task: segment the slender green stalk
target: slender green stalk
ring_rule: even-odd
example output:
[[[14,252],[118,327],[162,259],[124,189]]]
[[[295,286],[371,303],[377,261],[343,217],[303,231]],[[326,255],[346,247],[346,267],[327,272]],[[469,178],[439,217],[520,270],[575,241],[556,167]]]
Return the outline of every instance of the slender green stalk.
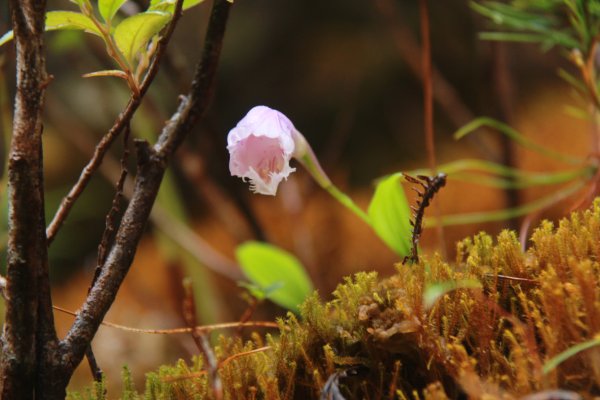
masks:
[[[512,139],[517,144],[527,149],[549,158],[569,164],[579,165],[583,163],[583,159],[577,157],[573,157],[544,147],[532,141],[513,128],[503,123],[488,117],[479,117],[464,126],[455,133],[454,138],[458,140],[484,126],[493,128]]]
[[[597,167],[593,165],[587,165],[581,168],[547,173],[525,171],[483,160],[473,159],[463,159],[438,166],[438,170],[448,175],[448,179],[453,179],[496,187],[507,188],[520,188],[533,186],[558,184],[570,181],[579,178],[591,179],[597,171]],[[410,175],[431,175],[431,170],[427,169],[419,169],[407,172]],[[512,179],[502,179],[502,177]]]
[[[550,195],[515,208],[498,210],[498,211],[483,212],[449,215],[442,217],[442,224],[445,226],[481,223],[486,222],[501,221],[512,218],[522,216],[554,204],[570,196],[586,185],[587,181],[581,180]],[[437,220],[425,219],[425,227],[435,226]]]
[[[369,216],[359,207],[355,204],[351,198],[344,193],[339,190],[335,185],[331,184],[329,186],[323,187],[327,192],[343,205],[354,213],[366,223],[370,226],[371,222]]]
[[[546,375],[556,368],[560,364],[568,359],[581,352],[596,346],[600,346],[600,337],[597,336],[592,339],[588,341],[573,346],[554,357],[545,363],[543,367],[542,373]]]
[[[305,168],[311,175],[319,185],[338,201],[369,225],[372,225],[369,216],[361,208],[357,206],[351,198],[337,188],[331,181],[322,168],[312,149],[300,132],[296,132],[295,138],[296,146],[295,157]]]

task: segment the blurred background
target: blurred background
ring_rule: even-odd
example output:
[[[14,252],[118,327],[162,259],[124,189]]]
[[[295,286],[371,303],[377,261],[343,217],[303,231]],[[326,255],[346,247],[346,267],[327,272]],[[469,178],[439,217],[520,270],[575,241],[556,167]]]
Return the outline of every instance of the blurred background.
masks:
[[[302,168],[281,186],[277,197],[254,195],[240,179],[229,177],[226,134],[250,108],[261,103],[284,112],[307,138],[333,181],[366,209],[375,179],[385,174],[427,167],[423,130],[423,106],[418,1],[387,0],[356,1],[238,0],[232,9],[212,105],[174,159],[133,266],[106,320],[131,327],[156,329],[185,326],[181,314],[182,278],[192,277],[200,323],[237,321],[253,301],[238,283],[245,280],[235,262],[234,247],[247,240],[264,240],[290,251],[302,261],[320,294],[326,299],[343,277],[358,271],[377,270],[383,277],[392,274],[399,259],[365,225],[314,184]],[[491,116],[508,122],[538,142],[570,154],[585,155],[588,147],[586,123],[567,114],[564,107],[578,102],[556,74],[557,67],[569,65],[560,54],[524,44],[496,44],[479,40],[477,33],[487,28],[483,20],[471,11],[466,0],[430,1],[432,54],[434,70],[436,152],[439,164],[469,157],[507,163],[532,171],[552,171],[561,168],[527,151],[509,146],[494,132],[482,132],[457,142],[451,134],[477,116]],[[51,219],[60,201],[74,183],[99,140],[125,105],[129,95],[125,82],[107,77],[84,79],[81,74],[114,67],[98,38],[79,32],[65,31],[47,33],[47,70],[55,77],[47,91],[44,136],[47,221]],[[123,145],[118,139],[100,170],[93,179],[50,248],[54,304],[76,311],[85,297],[96,263],[98,246],[119,174]],[[156,80],[133,121],[132,136],[154,139],[177,105],[177,96],[186,92],[200,53],[210,5],[209,0],[186,12],[180,22]],[[118,385],[121,366],[130,365],[140,390],[145,372],[197,353],[191,337],[146,335],[102,326],[92,345],[110,383]],[[451,181],[435,200],[444,214],[492,210],[521,204],[547,193],[551,188],[507,192]],[[484,229],[494,235],[506,227],[519,228],[520,221],[447,227],[442,247],[433,230],[426,230],[421,243],[426,253],[439,252],[452,261],[455,241]],[[8,44],[0,50],[2,136],[9,137],[15,82],[14,48]],[[269,320],[286,315],[285,310],[266,302],[257,305],[252,319]],[[84,361],[70,387],[77,389],[93,379]],[[55,316],[61,335],[69,328],[73,317],[57,312]],[[145,0],[126,3],[122,16],[146,8]],[[10,29],[6,2],[0,9],[0,33]],[[536,217],[554,219],[566,213],[564,204]],[[49,0],[49,10],[75,9],[68,1]],[[129,171],[135,172],[135,158],[132,153]]]

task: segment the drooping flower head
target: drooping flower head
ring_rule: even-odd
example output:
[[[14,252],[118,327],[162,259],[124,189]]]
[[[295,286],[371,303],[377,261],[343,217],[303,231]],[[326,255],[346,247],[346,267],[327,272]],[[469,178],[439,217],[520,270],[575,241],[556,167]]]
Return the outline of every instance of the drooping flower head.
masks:
[[[299,134],[290,120],[280,112],[265,106],[256,106],[250,110],[228,134],[228,148],[230,155],[230,162],[229,167],[232,175],[250,180],[251,188],[254,192],[269,195],[275,195],[280,182],[296,169],[290,167],[289,163],[296,149],[295,138]]]

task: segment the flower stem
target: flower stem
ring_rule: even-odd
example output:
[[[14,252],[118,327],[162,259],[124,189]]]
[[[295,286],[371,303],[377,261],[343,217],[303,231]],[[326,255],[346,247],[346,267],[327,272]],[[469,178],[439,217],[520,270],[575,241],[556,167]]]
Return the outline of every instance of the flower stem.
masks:
[[[359,207],[358,207],[350,197],[338,189],[331,181],[322,168],[311,147],[302,135],[296,131],[295,141],[297,146],[295,158],[302,164],[320,186],[328,192],[333,197],[369,225],[372,225],[369,216]]]
[[[323,187],[330,195],[340,202],[340,203],[353,212],[366,223],[369,225],[372,225],[370,219],[367,213],[366,213],[359,207],[355,204],[351,198],[344,193],[339,190],[336,186],[330,183],[328,186]]]

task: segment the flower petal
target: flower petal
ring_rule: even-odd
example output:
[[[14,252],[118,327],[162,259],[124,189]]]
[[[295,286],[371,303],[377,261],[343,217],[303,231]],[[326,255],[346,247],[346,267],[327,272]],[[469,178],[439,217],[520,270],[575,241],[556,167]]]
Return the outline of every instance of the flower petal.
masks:
[[[230,153],[230,169],[231,175],[251,180],[251,189],[255,192],[270,195],[275,195],[279,183],[295,170],[288,165],[295,149],[294,135],[297,131],[289,119],[280,112],[265,106],[257,106],[250,110],[246,115],[228,134],[228,149]]]

